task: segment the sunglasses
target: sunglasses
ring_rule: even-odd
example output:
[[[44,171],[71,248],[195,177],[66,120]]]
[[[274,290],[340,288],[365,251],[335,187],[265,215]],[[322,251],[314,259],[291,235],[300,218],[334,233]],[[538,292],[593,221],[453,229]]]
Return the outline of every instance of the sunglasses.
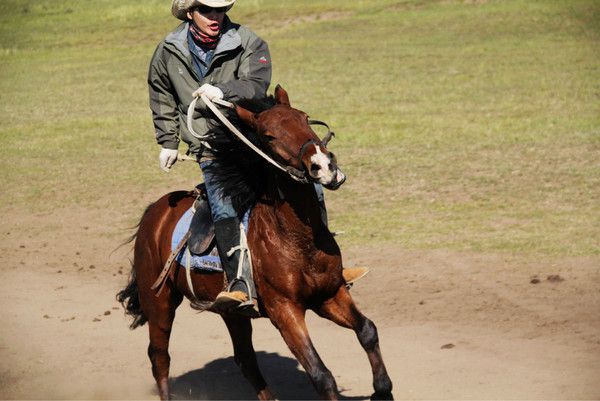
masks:
[[[213,12],[218,13],[224,13],[227,11],[228,7],[212,7],[204,5],[202,5],[195,8],[195,10],[199,12],[201,14],[209,14]]]

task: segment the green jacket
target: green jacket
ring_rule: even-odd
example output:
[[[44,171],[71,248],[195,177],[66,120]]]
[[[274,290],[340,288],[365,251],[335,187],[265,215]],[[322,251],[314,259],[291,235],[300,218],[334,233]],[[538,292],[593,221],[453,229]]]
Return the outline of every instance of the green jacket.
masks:
[[[247,99],[264,97],[271,80],[271,61],[267,44],[260,38],[246,27],[233,23],[226,17],[224,23],[223,33],[219,41],[204,78],[199,77],[194,69],[187,41],[189,22],[182,23],[159,44],[151,60],[148,77],[150,103],[157,141],[164,148],[177,149],[181,139],[190,146],[188,153],[196,155],[201,151],[202,145],[198,139],[191,135],[187,127],[187,111],[192,99],[192,93],[205,82],[218,87],[223,91],[225,99],[234,102],[242,98]],[[197,101],[193,123],[194,132],[204,136],[214,122],[212,114],[201,101]]]

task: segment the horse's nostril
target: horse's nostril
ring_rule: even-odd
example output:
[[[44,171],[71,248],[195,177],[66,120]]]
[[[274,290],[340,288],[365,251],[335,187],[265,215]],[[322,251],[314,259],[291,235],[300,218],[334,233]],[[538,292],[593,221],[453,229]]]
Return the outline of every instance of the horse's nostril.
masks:
[[[316,172],[320,170],[321,168],[322,167],[318,164],[313,163],[310,168],[311,172]]]
[[[335,168],[333,164],[331,163],[329,163],[328,166],[329,169],[332,173],[335,169]]]

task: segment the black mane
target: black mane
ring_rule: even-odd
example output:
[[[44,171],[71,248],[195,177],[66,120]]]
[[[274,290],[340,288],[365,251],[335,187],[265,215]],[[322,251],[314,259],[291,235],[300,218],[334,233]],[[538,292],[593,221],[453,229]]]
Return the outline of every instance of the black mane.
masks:
[[[215,124],[210,128],[208,142],[217,158],[214,163],[218,163],[219,175],[217,185],[222,189],[224,194],[231,197],[234,208],[240,217],[251,207],[255,204],[258,198],[265,190],[266,180],[269,168],[264,160],[239,139],[226,127],[215,119]],[[264,150],[261,140],[255,130],[239,119],[233,109],[223,113],[237,129],[256,146]],[[260,99],[247,99],[239,100],[236,104],[254,113],[260,113],[269,109],[275,105],[274,97],[270,96]]]
[[[275,106],[276,102],[274,97],[271,95],[266,97],[257,99],[243,99],[237,102],[236,104],[254,113],[260,113],[269,109]]]

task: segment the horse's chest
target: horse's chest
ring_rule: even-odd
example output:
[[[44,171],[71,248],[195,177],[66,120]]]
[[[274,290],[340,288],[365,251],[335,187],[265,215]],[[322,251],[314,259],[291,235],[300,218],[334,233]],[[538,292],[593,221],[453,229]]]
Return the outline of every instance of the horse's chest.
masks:
[[[290,231],[282,232],[274,222],[257,219],[255,214],[254,227],[251,220],[249,235],[249,239],[255,272],[255,278],[262,296],[262,292],[273,292],[288,298],[308,298],[319,297],[323,294],[335,293],[343,281],[342,276],[341,257],[335,241],[312,240],[306,235],[295,235]]]
[[[297,293],[304,298],[322,297],[323,295],[335,293],[341,284],[341,258],[335,256],[322,253],[318,253],[310,257],[305,256],[299,257],[293,265],[291,274],[297,276],[297,280],[300,284],[297,288]]]

